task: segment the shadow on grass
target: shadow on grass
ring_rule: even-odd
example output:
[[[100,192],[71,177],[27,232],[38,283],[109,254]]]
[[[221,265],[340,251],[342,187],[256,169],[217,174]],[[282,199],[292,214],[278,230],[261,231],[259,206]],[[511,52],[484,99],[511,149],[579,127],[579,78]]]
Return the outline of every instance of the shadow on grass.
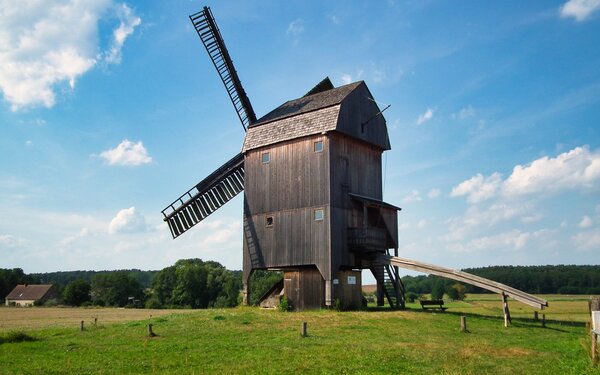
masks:
[[[20,331],[10,331],[12,332],[8,332],[5,336],[0,336],[0,344],[9,343],[15,343],[26,342],[37,341],[36,337],[31,336],[24,332]]]
[[[408,311],[421,314],[442,314],[453,315],[458,317],[462,316],[494,321],[498,321],[503,322],[504,318],[503,316],[495,316],[483,314],[463,312],[453,311],[447,309],[444,311],[437,309],[430,309],[408,308],[399,310],[390,308],[389,306],[385,306],[381,307],[369,307],[366,311],[383,312],[387,312]],[[532,318],[511,317],[512,326],[519,326],[520,323],[524,326],[538,326],[541,328],[559,331],[562,332],[569,332],[555,327],[548,327],[548,324],[569,326],[574,327],[585,327],[587,323],[583,322],[570,321],[553,319],[545,319],[546,327],[542,327],[541,319],[536,320]]]

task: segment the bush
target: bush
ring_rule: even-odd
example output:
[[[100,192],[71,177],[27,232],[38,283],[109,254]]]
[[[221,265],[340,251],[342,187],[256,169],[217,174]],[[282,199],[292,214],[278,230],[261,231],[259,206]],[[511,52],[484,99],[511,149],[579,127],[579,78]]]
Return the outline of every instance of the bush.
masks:
[[[43,306],[50,307],[55,307],[59,304],[57,299],[53,298],[54,299],[49,299],[43,303]]]
[[[406,295],[406,299],[411,303],[414,303],[417,298],[419,297],[416,293],[412,292],[408,292]]]
[[[444,283],[440,280],[439,280],[433,285],[431,293],[431,299],[434,300],[438,300],[442,299],[445,291],[444,288]]]
[[[291,311],[293,307],[286,296],[283,296],[280,301],[279,305],[278,306],[279,310],[284,312]]]
[[[153,297],[148,300],[147,300],[145,304],[145,308],[150,309],[159,309],[163,308],[162,304],[159,302],[157,298]]]

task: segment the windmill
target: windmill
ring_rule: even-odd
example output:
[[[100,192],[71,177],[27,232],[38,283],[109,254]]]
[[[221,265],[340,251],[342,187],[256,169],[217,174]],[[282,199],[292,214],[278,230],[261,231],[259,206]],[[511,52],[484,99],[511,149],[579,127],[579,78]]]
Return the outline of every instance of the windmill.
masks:
[[[358,306],[362,303],[361,270],[370,269],[377,282],[377,303],[383,306],[385,298],[391,307],[404,307],[404,290],[397,267],[413,269],[474,283],[479,286],[493,288],[483,279],[472,280],[455,271],[398,258],[398,226],[397,215],[399,208],[382,200],[382,153],[391,148],[385,120],[366,84],[362,81],[335,87],[327,77],[302,97],[287,101],[262,117],[257,118],[243,87],[210,9],[206,7],[198,13],[191,15],[190,19],[225,87],[246,135],[240,152],[161,211],[175,239],[199,223],[241,192],[244,191],[243,216],[243,270],[244,302],[248,303],[248,284],[253,270],[278,270],[284,272],[284,282],[273,287],[265,297],[284,294],[296,310],[332,306],[336,302],[345,307]],[[514,297],[515,292],[495,282],[493,289]],[[530,303],[537,306],[543,303],[538,299]]]

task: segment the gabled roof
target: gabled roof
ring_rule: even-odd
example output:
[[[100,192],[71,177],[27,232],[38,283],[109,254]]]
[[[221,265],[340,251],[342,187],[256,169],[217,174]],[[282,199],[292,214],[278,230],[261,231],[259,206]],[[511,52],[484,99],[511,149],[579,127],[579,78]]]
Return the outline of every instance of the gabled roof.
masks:
[[[250,150],[298,138],[334,131],[370,143],[384,150],[390,149],[387,128],[383,117],[369,90],[363,80],[335,88],[328,89],[290,101],[286,102],[260,119],[249,127],[243,145],[242,152],[245,153]]]
[[[8,300],[38,300],[44,297],[51,289],[54,286],[50,284],[28,285],[19,284],[9,294],[6,298]]]
[[[249,127],[254,127],[277,120],[321,109],[335,105],[340,104],[345,97],[364,81],[361,81],[349,84],[311,95],[288,101],[259,119]]]

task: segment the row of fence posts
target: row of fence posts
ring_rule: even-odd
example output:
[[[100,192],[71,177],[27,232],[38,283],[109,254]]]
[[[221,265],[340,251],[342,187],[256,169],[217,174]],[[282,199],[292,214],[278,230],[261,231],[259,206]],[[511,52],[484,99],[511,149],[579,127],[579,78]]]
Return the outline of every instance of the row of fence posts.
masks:
[[[593,297],[588,301],[591,318],[590,326],[591,346],[591,357],[594,364],[598,362],[598,352],[597,347],[598,337],[600,334],[600,297]],[[469,332],[467,328],[466,316],[460,316],[460,332]],[[307,337],[307,322],[302,322],[300,334],[302,338]],[[156,335],[153,331],[153,324],[147,324],[147,333],[149,337],[155,337]],[[541,323],[542,327],[546,327],[545,314],[542,314]],[[538,311],[534,311],[534,320],[535,322],[539,321]],[[82,320],[80,324],[80,330],[84,332],[84,321]],[[94,326],[96,326],[98,318],[94,316]]]

